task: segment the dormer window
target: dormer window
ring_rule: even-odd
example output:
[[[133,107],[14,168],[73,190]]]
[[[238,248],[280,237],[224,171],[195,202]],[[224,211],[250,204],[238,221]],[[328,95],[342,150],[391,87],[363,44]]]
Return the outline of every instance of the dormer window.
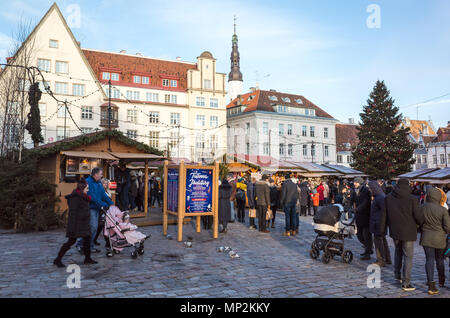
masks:
[[[255,96],[254,95],[250,95],[248,99],[248,101],[249,101],[253,100]]]
[[[133,82],[136,84],[140,84],[141,82],[141,76],[133,76]]]
[[[290,98],[286,97],[285,97],[281,99],[284,100],[282,101],[289,103],[291,102]]]
[[[300,99],[296,99],[296,101],[297,103],[302,105],[303,103],[302,99],[298,98]]]
[[[169,87],[169,80],[167,79],[163,79],[162,81],[162,85],[165,87]]]
[[[277,97],[272,95],[273,96],[269,96],[269,99],[272,101],[278,101],[278,98]]]

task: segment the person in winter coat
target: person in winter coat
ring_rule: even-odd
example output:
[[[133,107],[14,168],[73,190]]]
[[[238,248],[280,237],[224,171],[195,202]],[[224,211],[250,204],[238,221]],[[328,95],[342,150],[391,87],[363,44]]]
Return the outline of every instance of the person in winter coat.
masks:
[[[244,182],[244,178],[239,178],[237,183],[236,186],[236,194],[237,214],[238,222],[243,223],[245,223],[245,211],[247,192],[247,186]]]
[[[357,236],[359,240],[364,247],[364,252],[361,256],[361,260],[370,260],[370,255],[373,254],[373,242],[369,227],[370,216],[371,202],[371,197],[370,192],[364,181],[361,177],[357,177],[354,181],[355,188],[355,217],[357,229]]]
[[[103,231],[104,227],[104,217],[101,215],[99,215],[98,222],[98,226],[97,231],[94,238],[94,245],[98,246],[101,244],[98,242],[98,238]],[[110,181],[107,179],[103,178],[101,182],[106,194],[109,198],[111,198],[111,194],[109,189]]]
[[[386,238],[386,228],[387,230],[386,221],[385,195],[383,190],[379,184],[375,181],[369,181],[369,188],[373,198],[371,205],[370,216],[370,223],[369,227],[370,231],[374,236],[374,240],[377,260],[375,264],[383,268],[386,264],[392,264],[391,260],[389,248]]]
[[[445,277],[444,254],[446,246],[448,233],[450,233],[450,218],[447,210],[441,205],[442,197],[441,192],[436,188],[429,188],[426,197],[426,203],[420,207],[420,211],[423,215],[422,232],[420,240],[420,244],[424,249],[426,257],[426,262],[425,266],[429,288],[427,292],[431,295],[439,294],[434,281],[434,264],[436,263],[438,274],[440,287],[444,287],[445,281]]]
[[[271,228],[275,228],[275,223],[276,215],[280,200],[280,192],[273,179],[269,179],[270,187],[270,203],[272,214],[273,215]],[[270,226],[270,220],[268,222]]]
[[[313,216],[315,216],[317,214],[319,205],[320,205],[320,195],[316,188],[314,189],[311,195],[312,196],[313,210]]]
[[[323,194],[324,199],[323,202],[324,205],[328,205],[330,201],[330,189],[328,183],[329,182],[323,181],[322,184],[324,189]]]
[[[225,178],[219,186],[219,201],[218,206],[219,204],[218,215],[219,222],[222,226],[220,233],[227,233],[227,225],[231,218],[231,203],[230,199],[232,191],[232,187]]]
[[[255,194],[255,186],[256,180],[255,178],[251,178],[250,182],[247,182],[247,197],[249,209],[256,209]],[[249,228],[252,229],[256,229],[255,218],[256,217],[250,217],[249,215]]]
[[[91,174],[86,180],[89,186],[89,190],[88,194],[91,198],[89,205],[90,211],[91,246],[91,252],[96,253],[100,251],[94,247],[94,240],[98,227],[98,221],[102,208],[105,212],[114,204],[110,197],[106,193],[101,181],[103,177],[103,170],[99,168],[93,168]],[[83,243],[83,239],[79,239],[77,242],[77,249],[81,254]]]
[[[268,208],[270,208],[270,189],[268,183],[268,175],[263,175],[260,181],[256,182],[255,187],[256,201],[258,220],[258,228],[259,232],[267,233],[271,232],[266,228],[266,216]]]
[[[323,184],[320,184],[316,189],[319,194],[319,205],[322,206],[323,206],[324,198],[324,192],[325,190]]]
[[[312,216],[311,211],[310,212],[309,210],[307,214],[308,203],[311,193],[308,187],[307,181],[300,184],[300,196],[299,200],[300,206],[300,215],[305,216],[308,214]]]
[[[125,163],[121,163],[119,173],[119,183],[118,188],[120,195],[120,204],[121,210],[128,210],[129,208],[129,190],[131,182],[130,171],[131,170],[127,168]]]
[[[56,258],[53,262],[55,266],[62,268],[66,266],[62,263],[62,259],[65,254],[76,242],[77,238],[83,238],[85,259],[83,264],[96,264],[97,262],[91,259],[91,246],[90,209],[89,204],[92,198],[87,194],[89,190],[89,185],[83,178],[77,185],[73,192],[65,197],[67,199],[69,208],[67,228],[66,231],[66,236],[68,240],[61,248]]]
[[[232,191],[230,199],[231,203],[231,218],[229,222],[231,223],[235,222],[236,215],[235,210],[235,202],[236,200],[237,184],[234,176],[231,172],[228,176],[228,182],[232,187]]]
[[[284,208],[286,229],[284,234],[285,236],[296,235],[296,228],[297,224],[296,217],[296,205],[299,197],[297,185],[293,181],[290,174],[287,174],[281,190],[281,204]]]
[[[406,291],[411,291],[415,289],[410,280],[411,279],[412,263],[414,251],[414,244],[417,239],[418,226],[423,223],[423,213],[420,213],[418,200],[412,194],[408,179],[400,179],[390,194],[386,196],[386,207],[387,223],[389,230],[389,234],[394,241],[395,247],[394,270],[395,278],[402,283],[402,289]]]
[[[137,210],[136,201],[138,194],[139,188],[139,184],[136,172],[135,171],[131,171],[130,176],[131,181],[129,189],[129,200],[131,208],[131,211],[134,212]]]

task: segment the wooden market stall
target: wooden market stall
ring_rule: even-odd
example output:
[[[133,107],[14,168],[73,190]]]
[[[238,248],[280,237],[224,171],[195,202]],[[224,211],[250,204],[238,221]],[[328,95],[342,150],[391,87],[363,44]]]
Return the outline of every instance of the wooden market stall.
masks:
[[[367,177],[367,175],[360,171],[342,165],[324,164],[321,165],[331,169],[332,169],[342,174],[341,178],[352,179],[358,177]]]
[[[114,167],[117,163],[144,162],[145,174],[145,189],[144,210],[141,214],[133,215],[133,217],[143,217],[147,215],[148,211],[148,170],[149,162],[164,159],[158,150],[136,141],[125,136],[120,132],[115,130],[111,131],[106,130],[65,139],[38,147],[32,150],[38,155],[38,174],[56,184],[56,195],[60,198],[60,202],[55,204],[55,210],[62,212],[66,211],[68,207],[64,196],[72,192],[76,183],[80,178],[89,176],[93,168],[98,167],[103,169],[105,178],[111,178],[114,174]],[[115,202],[115,194],[112,190],[112,198]]]
[[[450,168],[444,168],[442,169],[438,169],[431,172],[425,173],[427,174],[422,174],[419,176],[411,179],[411,181],[419,182],[423,182],[431,184],[438,185],[450,184]]]

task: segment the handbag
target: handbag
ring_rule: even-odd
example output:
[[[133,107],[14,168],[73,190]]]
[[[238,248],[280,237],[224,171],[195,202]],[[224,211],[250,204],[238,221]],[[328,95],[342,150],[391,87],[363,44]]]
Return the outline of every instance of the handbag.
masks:
[[[256,218],[256,209],[249,209],[249,218]]]
[[[271,210],[269,208],[266,213],[266,220],[270,220],[273,219],[273,215]]]

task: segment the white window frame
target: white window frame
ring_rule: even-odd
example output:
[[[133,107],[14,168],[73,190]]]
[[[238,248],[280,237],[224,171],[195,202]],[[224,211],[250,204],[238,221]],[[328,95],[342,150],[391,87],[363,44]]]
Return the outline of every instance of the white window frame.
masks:
[[[217,116],[210,116],[210,126],[211,128],[215,128],[219,126],[219,117]]]
[[[72,95],[74,96],[78,96],[82,97],[85,96],[85,85],[83,84],[73,83],[72,86]],[[81,92],[80,90],[81,88]]]
[[[158,124],[159,122],[160,114],[161,113],[157,112],[151,111],[153,112],[149,112],[149,123]]]
[[[55,82],[55,94],[62,95],[68,95],[68,83],[66,82]],[[61,92],[58,88],[59,87],[64,87],[65,89]]]
[[[59,41],[54,39],[50,39],[49,42],[49,48],[53,48],[58,49],[59,47]],[[56,46],[52,45],[52,43],[56,43]]]
[[[93,120],[93,107],[91,106],[82,106],[81,109],[81,119],[84,120]]]
[[[56,62],[55,60],[55,72],[58,74],[68,74],[69,72],[69,63],[65,61],[61,61],[57,60]],[[63,70],[60,70],[58,66],[64,65],[65,66]]]
[[[200,96],[196,97],[196,106],[203,107],[205,106],[205,97],[198,97]]]
[[[51,72],[51,60],[47,59],[38,58],[37,64],[40,71],[47,72]],[[45,67],[45,68],[43,67],[44,65]],[[42,64],[43,63],[45,64]]]
[[[199,127],[205,127],[205,115],[203,115],[197,114],[196,119],[196,126]]]
[[[42,117],[46,117],[47,111],[46,112],[47,108],[47,104],[45,103],[39,103],[40,116]]]
[[[219,108],[219,100],[216,98],[211,98],[210,101],[210,107],[213,108]]]
[[[133,123],[137,123],[137,116],[138,118],[137,110],[133,109],[128,109],[127,112],[127,122]]]
[[[170,116],[170,121],[171,125],[180,125],[180,113],[171,113]]]

